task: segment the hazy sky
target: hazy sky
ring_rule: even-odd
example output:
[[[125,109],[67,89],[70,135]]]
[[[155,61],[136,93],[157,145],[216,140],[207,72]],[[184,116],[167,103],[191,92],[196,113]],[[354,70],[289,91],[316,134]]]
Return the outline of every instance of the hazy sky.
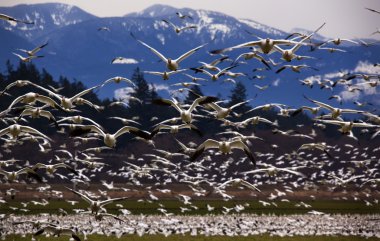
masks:
[[[101,0],[56,0],[55,2],[60,2],[75,5],[91,13],[100,17],[115,16],[121,16],[131,12],[140,11],[151,5],[158,3],[165,4],[180,8],[185,7],[218,11],[240,18],[249,18],[268,25],[287,31],[297,27],[303,28],[311,30],[321,25],[325,21],[328,24],[319,32],[323,35],[333,37],[341,37],[352,38],[356,37],[365,38],[370,36],[380,25],[380,15],[366,10],[365,7],[372,8],[380,11],[380,0],[320,0],[316,1],[288,0],[179,0],[164,0],[160,1],[148,0]],[[33,4],[34,3],[53,2],[55,1],[37,0],[0,0],[0,6],[11,6],[23,3]],[[380,34],[377,34],[376,38],[380,38]]]

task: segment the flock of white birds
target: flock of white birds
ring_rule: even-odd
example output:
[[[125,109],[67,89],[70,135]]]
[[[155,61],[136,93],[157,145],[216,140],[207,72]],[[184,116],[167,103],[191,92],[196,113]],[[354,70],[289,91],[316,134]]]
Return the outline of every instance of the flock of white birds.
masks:
[[[164,216],[132,216],[121,204],[117,204],[123,215],[115,215],[107,212],[106,205],[128,199],[127,195],[111,199],[106,191],[99,190],[101,195],[78,188],[83,184],[90,185],[92,177],[103,170],[108,164],[99,157],[102,151],[115,149],[119,136],[129,133],[153,146],[154,154],[146,154],[142,157],[129,157],[121,169],[106,171],[110,179],[101,181],[107,190],[129,193],[136,187],[143,186],[142,179],[147,178],[164,187],[172,183],[180,183],[191,189],[192,195],[187,195],[164,188],[147,187],[148,196],[139,201],[160,202],[160,195],[169,194],[178,198],[182,203],[181,211],[185,213],[198,208],[191,203],[193,197],[201,198],[212,194],[220,196],[224,200],[234,200],[234,195],[228,192],[230,186],[250,190],[251,195],[261,195],[263,185],[271,184],[277,185],[265,201],[259,200],[263,206],[271,205],[275,208],[277,202],[289,202],[286,196],[298,190],[314,190],[316,183],[329,184],[329,191],[350,186],[356,190],[346,194],[353,200],[362,200],[369,206],[378,204],[376,188],[380,180],[378,147],[373,149],[364,146],[348,144],[341,146],[314,141],[318,137],[315,129],[308,135],[290,130],[281,130],[278,121],[250,115],[255,110],[278,110],[278,115],[289,118],[305,111],[313,115],[315,128],[324,129],[328,125],[332,125],[349,138],[358,141],[352,130],[360,128],[362,133],[372,132],[372,139],[377,140],[380,133],[380,116],[366,110],[341,108],[304,96],[311,104],[294,110],[283,104],[273,103],[257,106],[244,113],[236,113],[235,108],[247,104],[250,100],[226,107],[216,97],[195,95],[195,101],[189,105],[179,102],[176,98],[152,100],[154,104],[167,106],[177,111],[177,117],[157,122],[150,131],[140,129],[136,120],[121,116],[109,117],[123,122],[123,126],[114,133],[110,133],[83,112],[78,115],[76,107],[85,105],[101,112],[104,107],[95,105],[86,99],[87,94],[111,83],[136,85],[126,77],[116,76],[70,97],[59,94],[60,89],[38,85],[28,80],[18,80],[8,85],[0,94],[11,96],[14,88],[33,86],[36,91],[15,97],[6,109],[0,111],[0,120],[8,126],[0,130],[1,152],[30,141],[37,142],[42,153],[55,152],[55,159],[21,167],[18,159],[0,160],[0,178],[2,185],[8,185],[5,196],[0,199],[0,206],[6,205],[8,199],[17,200],[19,193],[14,183],[24,183],[31,178],[40,185],[36,190],[49,191],[53,196],[73,203],[74,209],[77,202],[68,200],[64,194],[74,195],[88,204],[88,210],[77,210],[77,215],[59,216],[55,214],[37,215],[1,215],[0,230],[4,235],[33,233],[34,238],[42,234],[53,235],[67,234],[76,241],[90,234],[120,235],[127,234],[157,234],[226,235],[230,236],[268,233],[281,236],[304,235],[358,235],[368,237],[380,237],[379,215],[328,215],[314,211],[307,215],[273,216],[262,216],[239,214],[247,206],[237,205],[233,208],[224,207],[224,215],[188,216],[175,216],[161,204],[158,210]],[[313,51],[345,51],[335,47],[346,42],[353,44],[365,44],[351,39],[334,39],[321,43],[313,42],[313,37],[325,24],[309,34],[295,33],[284,39],[272,39],[255,36],[257,40],[211,51],[211,55],[221,55],[211,63],[202,62],[198,68],[181,68],[187,58],[203,48],[206,44],[195,47],[175,59],[170,58],[131,34],[142,46],[141,51],[151,51],[162,60],[162,72],[146,71],[145,73],[161,76],[165,81],[175,74],[182,74],[193,81],[174,84],[181,87],[178,92],[192,92],[188,88],[201,82],[220,81],[236,83],[235,78],[246,74],[232,71],[240,64],[255,60],[265,65],[265,72],[280,64],[267,57],[274,52],[278,52],[286,63],[313,58],[312,56],[301,56],[296,53],[301,48],[312,47]],[[213,118],[225,127],[225,131],[201,143],[183,143],[176,139],[180,152],[174,153],[154,147],[155,135],[171,135],[188,129],[202,136],[197,124],[198,118]],[[297,150],[278,156],[274,153],[263,153],[255,150],[251,141],[266,141],[253,134],[246,136],[241,133],[247,126],[264,123],[273,128],[273,133],[291,138],[299,138],[305,142]],[[94,147],[72,153],[63,145],[55,148],[53,138],[28,125],[28,118],[46,118],[52,121],[61,133],[69,133],[78,147],[83,143],[93,143]],[[351,91],[360,91],[363,86],[374,88],[380,83],[380,75],[360,73],[343,74],[335,80],[324,80],[319,83],[322,88],[333,88],[337,85],[348,86]],[[74,187],[63,190],[53,190],[39,170],[46,169],[46,176],[57,177],[75,183]],[[176,13],[182,27],[163,19],[177,34],[198,27],[184,22],[192,16]],[[15,53],[24,63],[44,56],[37,55],[48,43],[31,50],[18,49],[26,55]],[[316,69],[312,66],[285,64],[278,68],[277,74],[288,69],[299,73],[303,68]],[[113,186],[112,177],[122,177],[134,184],[127,187]],[[219,161],[219,154],[228,155],[239,150],[245,153],[240,159],[230,157],[225,161]],[[245,48],[250,50],[232,61],[225,53]],[[229,168],[244,164],[252,169],[227,174]],[[34,24],[1,14],[0,19],[21,24]],[[24,208],[18,210],[27,212],[29,204],[44,205],[50,202],[44,199],[41,203],[33,200],[23,204]],[[337,161],[345,166],[335,171],[326,171]],[[12,115],[14,108],[22,109],[21,115]],[[359,121],[343,120],[354,116],[361,116]],[[100,27],[97,31],[113,31],[107,27]],[[234,117],[248,117],[242,121],[234,121]],[[59,174],[58,169],[66,169],[66,175]],[[227,67],[221,68],[217,65],[231,62]],[[208,175],[210,170],[216,171],[219,175]],[[149,164],[139,165],[140,161],[149,160]],[[335,95],[330,98],[342,101],[340,96]],[[256,86],[263,91],[270,86]],[[296,205],[307,207],[307,203],[301,202]],[[214,208],[207,204],[208,211],[212,212]],[[127,101],[141,101],[132,97]],[[63,118],[56,112],[65,113]],[[348,159],[338,160],[343,155]],[[99,197],[107,197],[102,202]],[[380,13],[370,8],[371,12]]]

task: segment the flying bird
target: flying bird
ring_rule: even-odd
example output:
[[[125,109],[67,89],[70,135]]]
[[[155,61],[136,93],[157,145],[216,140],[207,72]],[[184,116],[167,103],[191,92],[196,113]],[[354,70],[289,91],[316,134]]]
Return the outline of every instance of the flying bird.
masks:
[[[27,54],[29,56],[35,56],[36,53],[40,51],[40,50],[48,45],[48,42],[46,42],[46,43],[39,46],[31,50],[19,49],[18,50],[23,52]]]
[[[179,63],[193,54],[197,51],[205,46],[206,44],[201,45],[186,52],[176,59],[167,58],[158,51],[152,47],[142,41],[135,38],[133,34],[131,34],[138,42],[149,49],[155,54],[165,63],[167,68],[172,71],[176,71],[179,67]]]
[[[30,24],[34,24],[34,22],[32,21],[28,21],[17,19],[13,17],[3,14],[0,14],[0,19],[13,22],[19,23]]]
[[[194,161],[206,150],[211,148],[215,149],[215,148],[219,150],[222,154],[229,154],[231,153],[233,149],[238,149],[243,150],[248,157],[251,161],[255,168],[256,164],[256,161],[252,153],[248,147],[239,139],[238,140],[226,141],[217,141],[212,139],[208,139],[205,141],[200,145],[198,147],[192,155],[190,160]]]
[[[183,31],[189,29],[195,29],[198,27],[195,25],[191,25],[180,27],[167,20],[161,20],[173,28],[176,33],[178,34]]]

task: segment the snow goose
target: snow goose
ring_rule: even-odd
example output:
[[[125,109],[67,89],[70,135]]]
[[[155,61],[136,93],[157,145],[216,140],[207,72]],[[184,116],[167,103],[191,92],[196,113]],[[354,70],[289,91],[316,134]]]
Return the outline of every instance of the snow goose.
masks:
[[[161,20],[173,28],[176,33],[178,34],[183,31],[189,29],[195,29],[198,27],[195,25],[189,25],[181,27],[178,26],[169,21],[164,19],[165,20]]]
[[[182,72],[188,70],[186,69],[180,69],[182,70],[168,71],[161,72],[153,71],[144,71],[144,73],[160,76],[161,76],[163,80],[169,80],[169,77],[174,74]]]
[[[223,189],[228,186],[232,185],[233,186],[237,186],[241,185],[253,190],[260,192],[262,191],[259,189],[254,185],[248,182],[247,181],[240,178],[236,178],[227,181],[216,187],[218,189]]]
[[[113,148],[116,146],[117,138],[122,135],[126,133],[131,133],[145,139],[150,139],[151,135],[151,134],[146,131],[141,130],[138,128],[130,126],[125,126],[121,128],[116,132],[113,134],[107,133],[97,126],[93,125],[89,125],[69,124],[62,124],[62,126],[68,126],[72,129],[70,134],[73,136],[77,136],[85,134],[92,131],[98,133],[103,139],[106,146]]]
[[[39,182],[43,182],[42,181],[41,177],[31,168],[29,167],[25,167],[17,171],[11,171],[9,172],[2,169],[0,169],[0,174],[4,176],[8,182],[13,182],[17,180],[20,175],[25,174],[35,179]]]
[[[13,124],[1,130],[0,131],[0,137],[4,135],[9,135],[14,139],[15,139],[22,133],[28,133],[37,135],[41,136],[46,139],[50,141],[52,140],[47,136],[35,129],[31,127],[17,124]]]
[[[133,37],[140,43],[149,49],[155,54],[165,63],[167,68],[172,71],[176,71],[179,67],[179,63],[190,56],[203,47],[208,44],[204,44],[190,50],[183,54],[179,57],[176,59],[167,58],[158,51],[144,42],[135,38],[133,34],[132,33],[132,37]]]
[[[74,190],[67,187],[66,188],[72,192],[77,195],[85,201],[90,205],[89,210],[93,214],[97,214],[102,210],[104,209],[104,206],[112,203],[118,201],[126,200],[128,198],[126,197],[116,198],[104,200],[102,201],[94,200],[89,197],[86,195]]]
[[[0,19],[13,22],[19,23],[30,24],[34,24],[34,22],[32,21],[28,21],[17,19],[13,17],[3,14],[0,14]]]
[[[32,59],[39,58],[41,58],[45,56],[40,56],[34,55],[26,57],[24,57],[21,55],[16,53],[12,53],[19,58],[22,62],[27,63],[32,61]]]
[[[351,109],[345,109],[335,108],[327,104],[311,99],[305,96],[304,96],[306,99],[319,106],[322,108],[329,110],[331,113],[328,115],[332,117],[331,118],[335,119],[339,117],[342,113],[352,113],[357,114],[364,113],[364,111],[355,110]]]
[[[193,116],[194,116],[192,113],[198,105],[206,104],[212,102],[216,101],[218,99],[215,97],[208,96],[205,96],[195,99],[191,105],[187,110],[182,107],[177,101],[173,101],[168,99],[157,99],[153,100],[153,103],[156,104],[170,106],[174,107],[179,113],[181,119],[184,123],[189,124],[194,121],[193,120]]]
[[[129,79],[124,77],[118,76],[114,76],[116,77],[113,77],[109,79],[108,79],[101,84],[100,87],[102,87],[108,83],[115,82],[113,83],[119,84],[120,82],[124,82],[130,84],[134,87],[136,87],[136,85]]]
[[[197,72],[201,72],[211,77],[211,80],[215,81],[219,79],[219,77],[220,77],[226,74],[227,71],[231,69],[236,67],[236,65],[232,66],[230,66],[225,68],[221,70],[217,73],[216,74],[212,74],[206,70],[204,69],[194,68],[190,68],[190,69],[195,71],[197,74]]]
[[[301,65],[285,65],[280,68],[276,71],[276,75],[277,74],[281,72],[287,68],[291,69],[293,72],[300,73],[300,70],[306,68],[312,69],[316,71],[320,71],[319,70],[313,67],[308,65],[303,64]]]
[[[240,139],[229,141],[217,141],[212,139],[208,139],[205,141],[200,145],[198,147],[192,155],[191,158],[192,161],[195,161],[203,152],[204,151],[211,148],[217,148],[223,154],[229,154],[231,153],[233,149],[238,149],[243,150],[248,157],[251,161],[254,166],[256,166],[256,161],[252,153],[249,149]]]
[[[16,49],[25,53],[29,56],[32,57],[30,56],[35,56],[36,53],[40,51],[40,50],[48,45],[48,43],[44,43],[46,44],[43,44],[31,50],[20,49]]]

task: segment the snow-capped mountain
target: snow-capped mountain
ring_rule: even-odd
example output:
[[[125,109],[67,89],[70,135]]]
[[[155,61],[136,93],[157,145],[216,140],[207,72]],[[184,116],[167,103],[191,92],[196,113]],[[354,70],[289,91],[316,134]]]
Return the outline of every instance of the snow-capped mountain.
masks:
[[[63,75],[83,81],[86,85],[91,86],[101,82],[108,78],[118,75],[130,77],[134,68],[138,66],[143,70],[164,71],[165,67],[155,54],[132,38],[130,33],[158,50],[168,57],[176,58],[187,51],[199,45],[207,43],[205,47],[182,62],[180,68],[187,68],[199,66],[199,61],[210,62],[219,57],[208,54],[210,50],[231,46],[249,41],[257,40],[257,36],[263,38],[283,38],[290,34],[249,19],[238,19],[219,12],[189,9],[178,9],[164,5],[154,5],[140,12],[126,15],[122,17],[99,18],[85,12],[76,7],[62,4],[39,4],[35,5],[21,5],[11,8],[0,8],[0,12],[35,21],[36,25],[28,26],[18,24],[10,28],[8,23],[0,23],[13,34],[20,36],[31,45],[37,45],[49,40],[49,45],[43,50],[45,57],[34,61],[38,66],[43,67],[56,76]],[[366,61],[370,64],[377,62],[380,51],[380,46],[367,47],[350,45],[343,48],[347,53],[330,53],[326,51],[319,51],[309,52],[309,48],[303,46],[297,53],[301,55],[309,55],[315,58],[299,61],[295,60],[294,64],[306,64],[316,67],[319,71],[305,69],[300,74],[287,70],[275,75],[279,66],[275,67],[271,71],[255,72],[251,69],[265,67],[262,63],[255,60],[248,60],[246,64],[241,64],[232,71],[245,73],[249,76],[258,75],[265,76],[264,80],[241,78],[248,90],[249,97],[253,97],[257,93],[261,94],[263,98],[255,100],[255,104],[274,101],[294,105],[299,105],[300,101],[304,101],[302,94],[288,95],[287,93],[298,92],[327,99],[332,91],[321,90],[317,88],[311,89],[301,85],[299,80],[310,77],[323,79],[339,70],[346,70],[353,71],[360,62]],[[146,74],[148,81],[160,86],[163,91],[162,95],[168,95],[169,85],[181,81],[190,81],[182,75],[174,75],[169,81],[165,82],[159,77]],[[214,94],[221,93],[224,98],[228,96],[232,85],[218,81],[209,83],[201,88],[208,94]],[[139,64],[119,65],[111,65],[111,60],[118,56],[136,59]],[[178,34],[172,28],[161,20],[168,20],[179,26],[196,25],[196,29],[187,30]],[[10,59],[15,62],[19,60],[11,54],[16,50],[13,46],[0,56],[0,63],[5,63],[6,59]],[[100,93],[102,97],[112,97],[116,88],[122,87],[108,84]],[[247,48],[229,52],[228,54],[233,60],[241,53],[251,51]],[[181,20],[175,15],[176,11],[190,15],[192,19]],[[273,85],[267,91],[261,92],[253,85]],[[263,57],[279,62],[281,56],[277,53]],[[98,31],[98,27],[107,27],[111,31]],[[229,66],[231,62],[221,63],[221,67]],[[322,36],[318,36],[318,41],[327,40]],[[8,33],[4,30],[0,33],[2,37]],[[30,46],[17,46],[24,49]],[[38,27],[43,22],[43,29]]]
[[[63,27],[96,18],[95,16],[88,13],[75,6],[71,5],[56,3],[46,3],[44,4],[31,4],[29,5],[23,4],[12,7],[0,7],[0,12],[17,18],[34,22],[34,25],[28,25],[9,23],[4,21],[0,21],[0,25],[5,29],[16,33],[22,37],[32,41],[40,36]]]

